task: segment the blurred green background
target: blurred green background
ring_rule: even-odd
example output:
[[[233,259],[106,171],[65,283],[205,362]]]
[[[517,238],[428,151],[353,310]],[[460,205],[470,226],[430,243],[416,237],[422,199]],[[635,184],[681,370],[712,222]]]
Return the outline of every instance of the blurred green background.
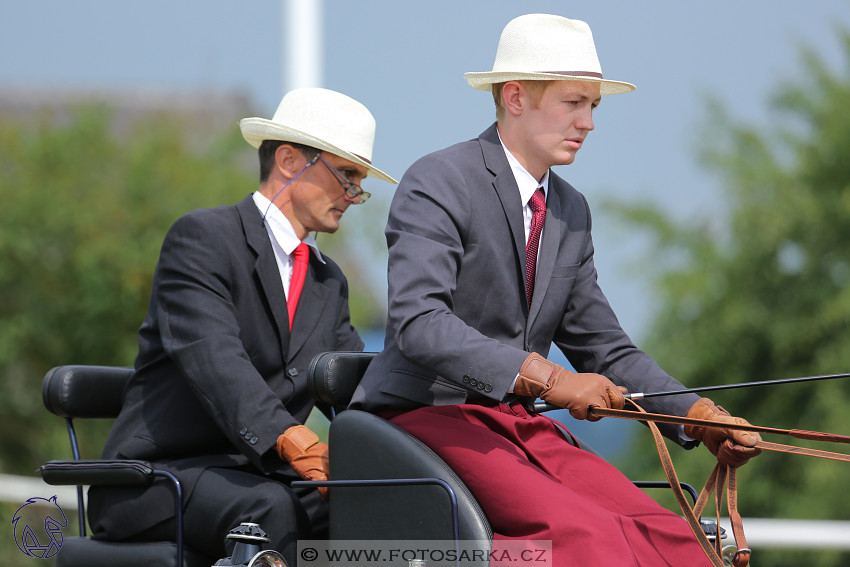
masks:
[[[0,113],[0,385],[0,473],[29,476],[48,458],[70,458],[64,424],[44,410],[40,397],[41,378],[50,367],[66,363],[132,365],[137,331],[146,309],[153,270],[164,233],[177,217],[192,208],[234,203],[256,187],[256,157],[233,126],[233,119],[254,113],[244,101],[234,100],[218,112],[220,121],[198,113],[157,109],[130,115],[109,102],[74,102],[33,110],[25,115]],[[796,78],[777,85],[766,126],[747,123],[716,100],[705,101],[703,164],[725,187],[721,206],[698,222],[677,220],[656,203],[608,199],[596,213],[647,237],[654,243],[635,262],[635,276],[651,280],[656,313],[641,345],[685,385],[704,385],[841,372],[850,369],[850,108],[850,35],[838,33],[846,55],[842,68],[830,69],[816,53],[803,48]],[[850,520],[850,497],[843,490],[850,473],[847,464],[779,454],[763,454],[740,471],[740,508],[745,517]],[[850,433],[850,380],[724,392],[711,397],[732,412],[760,425]],[[320,245],[349,274],[353,322],[361,329],[381,331],[386,311],[352,248],[381,250],[385,204],[378,202],[368,216],[352,216],[337,235],[321,237]],[[755,550],[754,566],[839,566],[850,565],[850,553],[818,550]],[[611,458],[631,478],[663,477],[649,434],[637,434],[629,450]],[[712,458],[704,449],[686,453],[672,449],[679,477],[700,487],[711,468]],[[23,502],[6,502],[0,511],[6,525],[0,537],[0,557],[5,565],[34,565],[15,549],[8,520]],[[96,456],[108,424],[87,423],[80,426],[84,456]],[[74,513],[66,510],[72,522],[65,535],[76,533]],[[846,452],[846,448],[817,445],[821,448]]]

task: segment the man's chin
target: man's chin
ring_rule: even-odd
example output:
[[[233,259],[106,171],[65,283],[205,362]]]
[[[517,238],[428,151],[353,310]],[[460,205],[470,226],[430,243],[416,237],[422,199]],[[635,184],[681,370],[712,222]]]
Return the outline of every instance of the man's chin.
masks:
[[[568,165],[572,164],[575,160],[576,156],[576,152],[569,152],[561,155],[559,160],[556,165]]]

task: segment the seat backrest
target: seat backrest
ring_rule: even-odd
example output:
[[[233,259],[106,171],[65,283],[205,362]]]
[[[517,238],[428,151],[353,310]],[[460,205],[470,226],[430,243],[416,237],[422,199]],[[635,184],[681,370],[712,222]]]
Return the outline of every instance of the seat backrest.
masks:
[[[312,361],[308,371],[309,383],[313,396],[318,402],[326,404],[338,412],[346,408],[358,384],[371,361],[377,353],[367,352],[339,351],[341,352],[327,352],[317,355]]]
[[[397,426],[377,416],[357,410],[348,410],[339,414],[331,424],[329,437],[330,457],[330,478],[350,480],[371,479],[411,479],[436,478],[445,481],[451,488],[457,498],[459,539],[489,542],[492,538],[492,529],[480,505],[463,482],[441,458],[422,442]],[[440,486],[397,486],[331,488],[330,509],[330,537],[334,540],[453,540],[451,504],[447,493]]]
[[[440,457],[418,439],[383,418],[361,411],[345,410],[363,374],[376,353],[370,352],[325,352],[314,358],[309,369],[310,387],[317,401],[329,405],[338,413],[331,423],[329,436],[330,456],[330,478],[350,480],[401,479],[437,478],[446,481],[457,498],[459,535],[462,540],[491,541],[492,532],[487,519],[474,497],[465,485]],[[334,540],[453,540],[452,512],[449,498],[443,487],[431,485],[395,485],[385,486],[331,487],[330,538]]]
[[[127,367],[81,365],[65,365],[54,368],[47,372],[43,380],[42,391],[43,402],[48,411],[58,416],[69,419],[82,418],[115,418],[121,410],[124,388],[134,369]]]
[[[124,389],[135,370],[129,367],[86,365],[65,365],[52,368],[44,377],[42,387],[43,403],[48,411],[66,420],[74,461],[50,461],[41,468],[42,476],[49,484],[64,485],[82,483],[124,484],[126,479],[152,478],[158,471],[150,471],[150,464],[133,461],[120,461],[124,468],[116,467],[119,461],[103,461],[81,460],[73,420],[80,418],[116,418],[122,409]],[[130,567],[174,566],[182,561],[183,567],[202,567],[211,565],[213,560],[171,541],[153,542],[114,542],[86,537],[85,499],[82,486],[77,485],[77,498],[79,537],[63,537],[62,551],[56,556],[56,567],[93,567],[119,565]],[[176,491],[175,500],[180,502],[180,492]],[[177,533],[182,533],[182,524],[178,524]],[[182,541],[178,535],[174,541]]]

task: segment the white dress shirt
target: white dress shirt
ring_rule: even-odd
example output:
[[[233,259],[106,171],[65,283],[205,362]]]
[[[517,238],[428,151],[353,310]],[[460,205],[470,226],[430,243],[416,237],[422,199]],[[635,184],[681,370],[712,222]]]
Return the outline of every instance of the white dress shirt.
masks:
[[[533,211],[529,204],[532,196],[538,188],[543,187],[544,193],[548,198],[548,188],[549,172],[548,168],[541,181],[537,181],[520,163],[511,153],[502,141],[502,146],[515,179],[519,190],[521,202],[523,206],[523,212],[525,236],[525,242],[527,243],[529,237]],[[544,234],[541,232],[541,242]],[[543,229],[545,232],[545,224]]]
[[[269,199],[258,191],[253,194],[254,201],[263,217],[278,267],[284,291],[288,299],[293,261],[293,253],[295,249],[301,242],[298,238],[290,222],[277,206],[273,205]],[[320,262],[325,263],[313,235],[308,234],[303,242],[313,249]]]
[[[548,168],[542,179],[538,182],[520,163],[511,153],[504,144],[499,136],[501,144],[519,189],[521,202],[523,205],[523,211],[525,242],[527,244],[530,232],[533,213],[529,203],[531,198],[538,188],[542,187],[546,196],[548,197],[548,189],[549,171]],[[517,378],[520,375],[518,373],[508,391],[512,393]],[[541,243],[545,229],[545,223],[540,236]],[[538,246],[538,260],[539,258],[540,249]]]

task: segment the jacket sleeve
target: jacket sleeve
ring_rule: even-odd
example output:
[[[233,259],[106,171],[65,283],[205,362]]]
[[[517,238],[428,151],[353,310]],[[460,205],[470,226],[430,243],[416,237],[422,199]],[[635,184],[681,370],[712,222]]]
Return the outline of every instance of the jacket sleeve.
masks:
[[[564,353],[575,369],[581,372],[592,372],[604,375],[617,384],[625,387],[631,392],[644,392],[683,389],[682,384],[664,372],[653,358],[643,351],[637,348],[622,327],[598,284],[594,261],[594,250],[590,230],[587,230],[584,253],[568,301],[563,320],[557,331],[554,342]],[[663,398],[649,398],[641,401],[640,405],[649,412],[667,413],[684,416],[699,396],[692,394]],[[675,425],[659,424],[659,428],[665,435],[684,446],[691,447],[694,443],[681,438],[681,428]],[[583,200],[588,228],[590,228],[590,212],[587,203]]]
[[[245,267],[234,259],[245,251],[236,244],[232,233],[211,222],[209,213],[185,215],[175,223],[165,240],[156,273],[152,298],[158,330],[165,353],[181,372],[199,403],[233,445],[260,468],[262,455],[274,447],[279,434],[299,422],[285,407],[279,394],[272,389],[267,379],[281,379],[285,363],[279,359],[280,348],[268,350],[266,372],[274,375],[263,377],[246,350],[234,297],[247,292],[245,282],[250,280],[251,274],[238,274]],[[261,309],[259,298],[254,311]],[[277,341],[273,334],[268,340]]]
[[[450,380],[465,388],[464,377],[490,384],[494,387],[482,394],[498,400],[506,394],[528,353],[489,337],[467,324],[454,313],[453,297],[461,270],[472,205],[468,184],[470,180],[449,159],[433,154],[418,161],[405,174],[394,196],[386,231],[389,254],[388,281],[389,285],[388,328],[396,331],[398,348],[405,358]]]

